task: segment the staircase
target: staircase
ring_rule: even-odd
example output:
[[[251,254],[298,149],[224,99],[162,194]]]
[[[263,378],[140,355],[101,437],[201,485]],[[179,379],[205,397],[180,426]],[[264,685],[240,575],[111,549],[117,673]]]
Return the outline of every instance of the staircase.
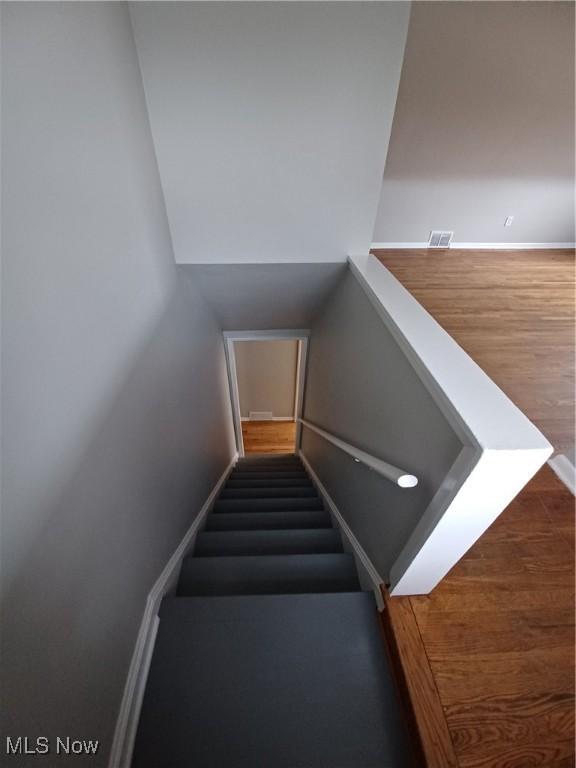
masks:
[[[184,559],[176,596],[163,599],[160,615],[160,626],[147,683],[131,768],[388,768],[412,765],[411,752],[400,713],[372,593],[361,591],[353,557],[343,551],[341,538],[299,459],[293,456],[246,458],[238,461],[197,539],[193,555]]]

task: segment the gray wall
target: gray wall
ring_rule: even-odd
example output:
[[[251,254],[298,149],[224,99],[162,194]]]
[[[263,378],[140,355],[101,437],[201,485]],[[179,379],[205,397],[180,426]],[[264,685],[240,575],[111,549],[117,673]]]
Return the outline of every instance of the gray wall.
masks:
[[[3,731],[6,735],[61,736],[101,739],[100,754],[89,764],[104,767],[146,595],[232,455],[233,440],[220,327],[191,284],[176,289],[174,264],[127,7],[118,3],[7,3],[2,7],[2,136],[3,164],[2,259],[2,413],[1,662]],[[17,765],[37,764],[35,757],[21,758]]]
[[[371,241],[388,139],[396,98],[410,6],[405,2],[296,2],[185,3],[141,2],[130,5],[177,262],[316,260],[329,261],[344,260],[349,253],[367,252]]]
[[[456,242],[574,242],[574,3],[563,2],[414,2],[374,238],[375,242],[427,242],[431,228],[454,230]],[[512,227],[504,228],[504,222],[508,214],[515,217]]]
[[[248,417],[251,411],[271,411],[274,417],[293,417],[295,400],[298,341],[247,341],[234,343],[241,416]]]
[[[227,330],[309,329],[321,307],[347,270],[346,263],[302,263],[298,264],[178,265],[178,275],[191,280],[197,285],[214,310],[222,327]]]
[[[363,450],[418,476],[420,485],[413,489],[400,489],[304,427],[302,449],[382,577],[386,580],[391,566],[459,452],[462,445],[380,318],[352,273],[348,272],[327,303],[313,328],[310,343],[304,411],[305,419]]]

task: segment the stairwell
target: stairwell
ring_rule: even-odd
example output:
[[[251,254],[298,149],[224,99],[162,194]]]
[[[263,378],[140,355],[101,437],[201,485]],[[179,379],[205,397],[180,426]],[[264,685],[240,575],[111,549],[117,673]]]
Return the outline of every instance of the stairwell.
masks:
[[[352,554],[344,553],[340,536],[298,457],[288,456],[239,459],[196,541],[194,552],[183,561],[176,596],[164,598],[160,613],[160,625],[141,711],[131,768],[383,768],[412,765],[412,756],[383,641],[373,594],[361,590]]]

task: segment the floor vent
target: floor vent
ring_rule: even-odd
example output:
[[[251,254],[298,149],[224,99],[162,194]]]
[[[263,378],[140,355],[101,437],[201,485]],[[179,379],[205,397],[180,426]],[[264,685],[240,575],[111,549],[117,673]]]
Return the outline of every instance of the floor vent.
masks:
[[[453,237],[453,231],[431,231],[429,241],[428,248],[449,248]]]
[[[273,420],[273,412],[255,411],[249,411],[249,419],[252,421],[262,421]]]

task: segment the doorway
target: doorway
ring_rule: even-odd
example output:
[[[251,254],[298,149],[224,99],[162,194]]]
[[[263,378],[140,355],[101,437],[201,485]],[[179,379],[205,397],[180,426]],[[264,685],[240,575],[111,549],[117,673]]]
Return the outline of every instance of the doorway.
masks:
[[[299,445],[299,419],[301,412],[308,335],[308,331],[263,331],[259,332],[225,332],[225,337],[230,389],[236,439],[239,455],[292,454],[297,452]]]

